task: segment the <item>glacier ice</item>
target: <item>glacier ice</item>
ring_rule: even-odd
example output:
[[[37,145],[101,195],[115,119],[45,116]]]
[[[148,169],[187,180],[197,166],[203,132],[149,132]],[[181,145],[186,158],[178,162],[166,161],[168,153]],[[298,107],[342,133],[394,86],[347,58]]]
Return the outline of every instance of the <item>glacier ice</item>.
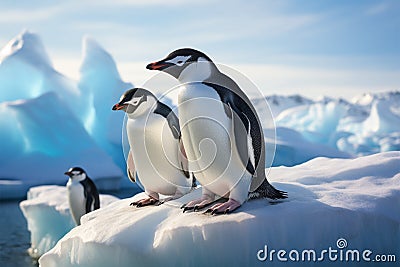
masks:
[[[273,264],[279,266],[309,266],[318,263],[311,261],[293,261],[279,262],[275,256],[274,262],[258,260],[257,253],[267,245],[270,250],[314,250],[318,253],[329,247],[338,250],[337,241],[341,239],[347,241],[348,249],[371,250],[374,254],[383,253],[398,255],[400,248],[400,208],[398,204],[400,200],[400,152],[388,152],[352,159],[338,159],[318,158],[293,167],[275,167],[270,170],[269,179],[275,182],[280,189],[290,192],[287,201],[270,203],[266,200],[248,201],[236,212],[227,216],[213,216],[200,213],[182,213],[179,205],[199,196],[198,189],[178,200],[161,206],[140,208],[129,207],[129,203],[138,198],[143,197],[141,193],[131,198],[117,201],[102,209],[93,212],[82,217],[82,225],[73,229],[58,242],[55,247],[41,257],[39,261],[41,267],[62,266],[232,266],[263,266]],[[323,266],[358,266],[361,262],[330,261],[325,257]]]
[[[62,237],[73,228],[76,226],[70,214],[67,196],[67,191],[65,186],[56,186],[40,186],[30,188],[27,195],[27,200],[25,200],[20,203],[20,207],[28,223],[28,229],[31,233],[31,247],[29,250],[30,256],[37,258],[52,248],[57,242]],[[119,199],[113,196],[100,194],[100,206],[103,207]]]

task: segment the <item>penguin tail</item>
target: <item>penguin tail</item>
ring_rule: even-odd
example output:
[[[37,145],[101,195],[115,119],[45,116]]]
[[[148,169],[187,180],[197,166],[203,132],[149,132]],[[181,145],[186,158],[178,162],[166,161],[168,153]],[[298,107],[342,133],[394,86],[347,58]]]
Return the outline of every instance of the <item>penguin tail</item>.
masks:
[[[254,191],[253,192],[249,192],[249,199],[268,198],[275,200],[278,199],[285,199],[288,197],[287,192],[279,190],[274,187],[269,183],[267,179],[264,179],[263,183]]]
[[[197,186],[197,181],[193,173],[192,174],[192,188],[196,188]]]

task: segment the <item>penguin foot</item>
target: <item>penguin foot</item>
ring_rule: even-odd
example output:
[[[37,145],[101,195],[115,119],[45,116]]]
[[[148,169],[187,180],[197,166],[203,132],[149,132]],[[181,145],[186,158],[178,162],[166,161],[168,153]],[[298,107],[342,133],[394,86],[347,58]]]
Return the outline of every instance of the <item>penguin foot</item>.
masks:
[[[217,214],[215,215],[222,214],[228,214],[232,212],[241,206],[241,204],[237,201],[233,199],[229,199],[229,200],[223,203],[218,203],[212,206],[211,208],[207,209],[205,213],[211,213],[211,215]]]
[[[183,209],[183,212],[192,210],[196,212],[197,211],[201,210],[207,206],[210,205],[215,202],[215,200],[211,198],[206,197],[202,197],[201,199],[191,201],[181,206],[181,209]]]
[[[131,203],[130,206],[142,207],[152,205],[156,205],[160,202],[158,200],[152,197],[147,197],[149,198],[142,199]]]

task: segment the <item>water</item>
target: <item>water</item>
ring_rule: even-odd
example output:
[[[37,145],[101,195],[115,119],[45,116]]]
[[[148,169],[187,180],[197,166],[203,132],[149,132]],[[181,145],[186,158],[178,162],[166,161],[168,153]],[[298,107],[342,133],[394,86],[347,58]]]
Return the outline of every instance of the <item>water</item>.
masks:
[[[37,267],[38,263],[37,260],[31,258],[27,252],[30,247],[30,233],[27,228],[27,223],[19,207],[20,200],[15,200],[11,201],[0,201],[0,267]],[[121,198],[129,197],[139,192],[139,189],[128,189],[115,192],[106,192]]]
[[[30,234],[27,228],[27,223],[19,207],[19,201],[9,201],[5,202],[0,202],[0,243],[0,266],[5,267],[27,267],[38,266],[37,261],[30,257],[27,251],[30,246]]]

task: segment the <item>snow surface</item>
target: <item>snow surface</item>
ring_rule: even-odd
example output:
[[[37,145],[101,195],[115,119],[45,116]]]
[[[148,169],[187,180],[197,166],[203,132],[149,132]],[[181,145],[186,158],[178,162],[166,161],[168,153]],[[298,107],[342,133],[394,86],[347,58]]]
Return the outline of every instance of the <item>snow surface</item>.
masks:
[[[373,256],[380,253],[393,254],[400,258],[400,152],[388,152],[352,159],[338,159],[318,158],[294,167],[277,167],[270,169],[269,178],[276,187],[289,192],[289,197],[286,201],[270,203],[266,200],[256,200],[245,203],[239,210],[229,215],[212,216],[200,213],[182,213],[178,206],[199,195],[199,189],[171,203],[153,207],[137,208],[129,206],[130,202],[144,196],[142,192],[132,198],[116,201],[105,208],[91,213],[82,217],[82,225],[73,229],[58,242],[55,247],[41,257],[39,261],[41,267],[62,266],[255,266],[311,266],[320,264],[313,262],[279,262],[275,256],[272,263],[268,260],[262,261],[257,260],[257,253],[267,245],[269,250],[296,250],[300,251],[312,249],[318,253],[330,247],[339,250],[336,243],[339,238],[347,239],[348,249],[369,250],[373,251]],[[366,262],[329,262],[329,257],[324,257],[324,266],[358,266]],[[392,262],[384,266],[394,266]]]
[[[27,200],[21,202],[20,207],[28,223],[28,229],[31,233],[31,247],[28,251],[32,257],[38,258],[46,252],[53,248],[57,241],[73,228],[75,227],[75,223],[73,220],[69,210],[67,191],[66,186],[39,186],[37,187],[33,187],[28,191]],[[111,203],[116,201],[119,199],[113,196],[100,194],[100,208],[105,207]]]

